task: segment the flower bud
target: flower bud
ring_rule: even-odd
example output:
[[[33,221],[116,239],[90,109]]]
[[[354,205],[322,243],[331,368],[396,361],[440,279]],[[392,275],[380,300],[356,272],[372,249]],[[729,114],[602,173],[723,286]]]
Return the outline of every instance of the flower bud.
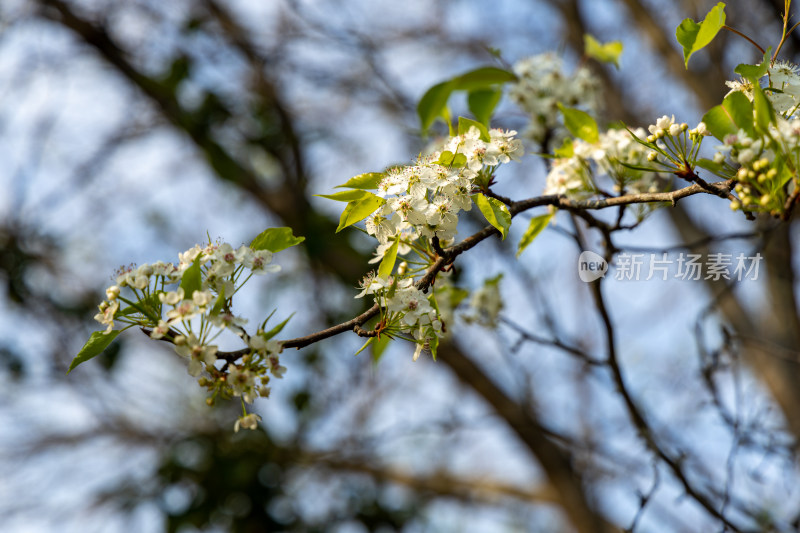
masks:
[[[729,206],[732,211],[736,211],[740,209],[741,208],[741,204],[738,200],[734,200],[730,202]]]
[[[112,301],[116,299],[119,295],[120,293],[120,287],[119,287],[115,285],[108,287],[106,290],[106,296],[108,300]]]

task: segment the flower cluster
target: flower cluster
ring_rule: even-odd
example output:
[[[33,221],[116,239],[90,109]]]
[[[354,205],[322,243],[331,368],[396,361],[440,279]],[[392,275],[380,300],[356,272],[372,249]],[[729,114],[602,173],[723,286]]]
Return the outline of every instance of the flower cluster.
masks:
[[[765,94],[777,113],[788,119],[796,116],[800,105],[800,66],[784,61],[778,61],[767,68],[766,81]],[[751,102],[754,98],[752,82],[743,79],[736,81],[727,81],[726,85],[731,89],[728,94],[738,91],[746,95]]]
[[[520,158],[524,153],[521,141],[514,138],[516,132],[496,129],[482,130],[472,125],[465,133],[448,138],[432,154],[419,158],[415,165],[389,170],[377,185],[377,195],[386,202],[366,219],[366,232],[378,240],[375,262],[381,261],[395,244],[398,256],[417,253],[417,262],[410,259],[400,264],[395,277],[370,275],[362,283],[362,291],[357,297],[372,295],[387,314],[383,320],[384,332],[411,334],[417,345],[415,360],[425,346],[441,332],[441,321],[431,302],[413,283],[415,276],[429,266],[431,260],[430,243],[434,237],[444,246],[456,235],[459,212],[471,209],[473,192],[490,182],[497,166]]]
[[[741,129],[736,134],[727,136],[715,155],[715,162],[726,163],[730,169],[736,164],[740,165],[735,175],[738,182],[735,188],[740,200],[730,203],[733,210],[762,211],[778,216],[786,210],[787,193],[793,193],[796,185],[793,179],[800,167],[800,119],[787,120],[778,116],[775,125],[770,125],[767,130],[750,135]]]
[[[475,127],[471,127],[466,133],[449,138],[438,150],[427,156],[420,158],[415,165],[391,169],[379,183],[377,194],[388,200],[366,220],[366,231],[379,241],[378,258],[398,235],[405,244],[422,237],[428,238],[436,236],[443,242],[452,239],[456,232],[459,211],[471,209],[473,187],[479,175],[489,173],[498,165],[519,159],[524,153],[522,143],[514,137],[516,131],[488,130],[489,140],[481,139],[482,133]],[[408,253],[407,247],[400,253]]]
[[[165,340],[174,344],[176,353],[187,360],[189,374],[196,377],[205,374],[198,382],[210,392],[209,405],[217,398],[241,397],[243,403],[252,403],[257,396],[268,396],[270,375],[280,378],[285,370],[277,358],[283,346],[270,338],[278,331],[266,333],[261,326],[252,337],[245,330],[246,319],[233,315],[230,309],[233,295],[253,276],[280,271],[280,266],[271,264],[272,252],[243,246],[236,249],[226,243],[212,243],[205,246],[198,245],[180,254],[178,264],[159,263],[125,267],[117,273],[116,282],[106,290],[106,300],[100,304],[96,320],[107,327],[105,334],[109,334],[117,322],[128,327],[138,326],[148,330],[151,338]],[[226,329],[232,331],[244,341],[248,348],[243,356],[235,360],[218,358],[218,346],[211,343]],[[236,427],[254,427],[255,417],[245,412]]]
[[[552,194],[565,195],[576,198],[585,198],[603,191],[602,184],[597,180],[599,176],[604,175],[611,179],[613,190],[618,193],[654,192],[662,186],[658,179],[657,170],[641,170],[649,167],[655,152],[637,139],[645,136],[642,127],[631,132],[621,129],[612,129],[598,135],[598,140],[593,143],[577,139],[572,143],[571,156],[555,159],[547,176],[544,194]]]
[[[559,115],[558,102],[568,107],[578,107],[595,116],[600,106],[600,82],[587,67],[579,67],[570,75],[564,74],[563,63],[560,57],[552,53],[547,53],[523,59],[513,66],[519,81],[511,85],[509,92],[509,98],[530,116],[530,123],[523,135],[540,145],[551,139],[551,145],[556,145],[565,134],[565,130],[559,126]]]

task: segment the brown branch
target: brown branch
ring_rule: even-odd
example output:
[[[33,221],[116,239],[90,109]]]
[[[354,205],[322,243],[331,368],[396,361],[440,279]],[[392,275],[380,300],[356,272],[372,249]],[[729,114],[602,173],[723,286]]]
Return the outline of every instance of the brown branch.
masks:
[[[700,493],[689,481],[679,460],[674,459],[665,452],[657,440],[655,434],[628,390],[618,359],[613,325],[603,297],[601,279],[591,284],[592,293],[594,297],[596,307],[603,323],[605,331],[608,355],[608,363],[614,382],[626,408],[627,413],[639,436],[654,454],[669,467],[675,477],[681,484],[688,495],[699,504],[711,515],[720,521],[730,530],[736,532],[741,531],[725,517],[704,494]]]
[[[458,378],[478,393],[512,429],[533,454],[545,472],[552,486],[558,493],[561,506],[568,518],[579,533],[615,531],[614,527],[609,524],[589,505],[583,490],[583,484],[579,470],[574,465],[571,455],[549,439],[548,434],[533,414],[529,412],[512,399],[469,358],[454,346],[448,343],[442,343],[439,348],[439,359],[449,366]]]
[[[597,209],[641,203],[668,202],[674,205],[679,199],[702,193],[718,195],[717,191],[729,191],[733,185],[733,180],[709,184],[711,192],[696,184],[669,193],[644,193],[594,200],[577,201],[562,195],[552,195],[537,197],[512,203],[509,211],[512,217],[526,210],[542,206],[554,206],[577,213],[585,218],[590,218],[587,222],[607,233],[612,229],[604,222],[596,219],[587,213],[581,213],[585,209]],[[446,249],[441,249],[436,260],[427,270],[424,276],[415,283],[415,287],[425,292],[433,283],[437,274],[445,267],[453,262],[458,255],[472,248],[492,235],[499,235],[499,231],[492,226],[487,226],[458,243]],[[350,320],[303,337],[283,341],[283,347],[298,349],[361,326],[380,312],[379,304],[375,304],[365,312]],[[249,348],[231,352],[218,352],[216,356],[231,362],[248,353]]]

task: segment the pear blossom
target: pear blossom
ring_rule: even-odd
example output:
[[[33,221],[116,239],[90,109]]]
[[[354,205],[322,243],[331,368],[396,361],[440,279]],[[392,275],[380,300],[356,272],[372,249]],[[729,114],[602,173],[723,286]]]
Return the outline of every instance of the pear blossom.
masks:
[[[256,429],[261,418],[259,415],[253,413],[243,416],[236,420],[234,427],[234,431],[237,432],[241,429],[247,429],[254,430]]]

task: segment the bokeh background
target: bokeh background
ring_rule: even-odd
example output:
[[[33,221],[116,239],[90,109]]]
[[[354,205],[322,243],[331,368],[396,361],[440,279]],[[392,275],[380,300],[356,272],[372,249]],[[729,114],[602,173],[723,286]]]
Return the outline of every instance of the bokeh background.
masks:
[[[488,241],[459,259],[454,284],[472,290],[501,272],[505,306],[496,329],[454,318],[439,361],[411,361],[414,345],[395,341],[376,366],[355,335],[343,335],[282,356],[288,373],[256,407],[264,422],[258,431],[233,433],[237,405],[206,407],[202,392],[169,347],[130,330],[108,351],[66,376],[67,366],[96,325],[90,319],[119,265],[166,260],[209,237],[241,245],[269,226],[290,226],[307,244],[276,256],[282,272],[262,280],[238,301],[240,312],[258,322],[275,308],[281,320],[293,313],[285,338],[307,334],[356,315],[366,303],[353,298],[373,247],[357,230],[334,234],[341,205],[314,197],[360,173],[410,161],[423,149],[415,103],[432,84],[481,65],[507,66],[530,55],[556,50],[571,69],[583,61],[583,33],[625,44],[620,68],[586,62],[604,84],[603,118],[645,127],[664,113],[693,125],[724,95],[737,63],[757,61],[758,51],[731,33],[723,33],[686,68],[673,31],[684,17],[701,18],[716,2],[683,0],[449,0],[417,1],[174,0],[0,0],[0,532],[321,531],[544,532],[617,528],[632,531],[796,531],[800,522],[796,437],[800,435],[799,330],[794,263],[797,223],[765,219],[749,222],[718,199],[694,197],[653,213],[642,226],[614,237],[618,250],[645,253],[762,253],[760,278],[745,282],[604,280],[603,307],[576,274],[581,247],[602,250],[603,236],[563,213],[517,261],[513,254],[530,215],[520,216],[506,242]],[[733,0],[726,7],[729,23],[766,47],[780,39],[782,0]],[[503,174],[496,190],[517,200],[541,194],[547,161],[531,153]],[[628,390],[643,418],[635,418],[608,362],[609,331]],[[528,117],[504,102],[493,125],[522,131]],[[572,503],[552,483],[559,474],[576,490]],[[475,216],[461,222],[460,235],[467,235],[484,224]],[[784,45],[783,58],[794,58],[800,42],[794,33]],[[454,99],[454,114],[467,114],[464,100]],[[584,503],[597,514],[579,517]]]

